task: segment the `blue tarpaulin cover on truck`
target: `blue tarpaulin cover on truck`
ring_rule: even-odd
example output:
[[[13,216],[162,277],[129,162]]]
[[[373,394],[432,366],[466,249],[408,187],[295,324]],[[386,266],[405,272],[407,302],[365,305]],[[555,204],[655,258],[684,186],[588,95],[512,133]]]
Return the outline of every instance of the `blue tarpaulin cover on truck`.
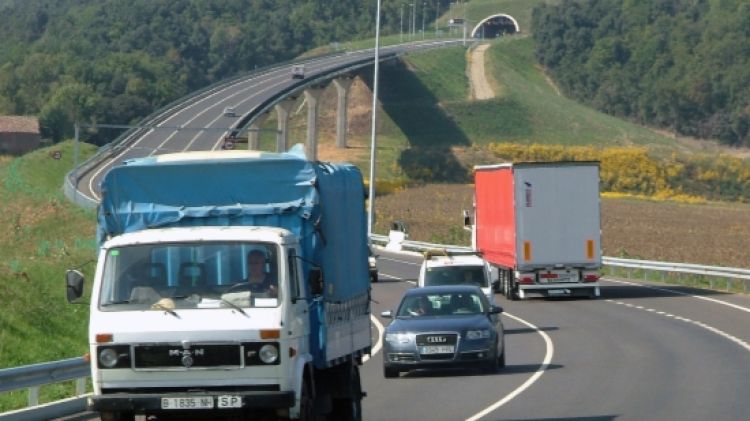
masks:
[[[300,148],[293,148],[291,152],[278,154],[249,151],[228,151],[163,155],[132,160],[109,171],[102,183],[103,198],[99,210],[98,238],[100,245],[109,237],[150,228],[194,226],[269,226],[285,228],[298,235],[306,258],[319,264],[324,269],[326,301],[342,302],[367,292],[369,288],[367,243],[363,185],[360,171],[352,165],[311,162],[302,157]]]

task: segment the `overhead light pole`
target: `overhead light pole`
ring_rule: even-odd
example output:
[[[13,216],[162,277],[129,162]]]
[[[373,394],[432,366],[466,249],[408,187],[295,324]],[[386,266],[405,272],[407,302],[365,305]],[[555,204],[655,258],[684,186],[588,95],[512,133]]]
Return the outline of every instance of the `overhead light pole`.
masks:
[[[436,0],[436,5],[435,24],[435,36],[437,39],[438,35],[438,25],[439,13],[440,5],[439,0]]]
[[[422,19],[422,38],[425,39],[425,16],[426,6],[426,2],[423,2]]]
[[[378,88],[379,76],[379,45],[381,5],[381,0],[377,0],[375,50],[373,84],[372,111],[371,126],[371,143],[370,166],[368,206],[368,220],[367,227],[368,239],[372,234],[373,230],[374,214],[375,184],[376,139],[377,115]]]
[[[416,1],[415,1],[411,4],[412,6],[412,40],[416,39]]]
[[[404,5],[402,2],[401,6],[400,15],[400,42],[403,43],[403,23]]]

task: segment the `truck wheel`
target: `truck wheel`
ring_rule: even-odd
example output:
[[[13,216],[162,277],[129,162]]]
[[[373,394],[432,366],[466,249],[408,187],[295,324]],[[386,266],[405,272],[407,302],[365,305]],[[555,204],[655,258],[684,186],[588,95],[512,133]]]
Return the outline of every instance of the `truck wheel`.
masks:
[[[349,397],[343,398],[335,399],[333,403],[333,410],[331,414],[331,419],[346,421],[362,421],[362,410],[361,401],[363,396],[362,392],[358,366],[352,364],[348,377],[349,389]]]
[[[100,412],[100,419],[103,421],[135,421],[135,416],[133,413],[125,412]]]
[[[314,421],[316,418],[315,402],[315,398],[312,393],[312,389],[309,383],[310,381],[308,376],[303,379],[300,402],[300,412],[298,420],[301,421]]]

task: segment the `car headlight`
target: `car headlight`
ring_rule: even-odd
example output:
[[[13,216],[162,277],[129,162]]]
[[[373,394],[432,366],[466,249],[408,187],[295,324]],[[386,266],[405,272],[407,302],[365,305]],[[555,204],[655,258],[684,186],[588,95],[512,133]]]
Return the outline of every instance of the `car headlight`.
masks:
[[[276,346],[269,344],[265,344],[260,349],[259,356],[262,362],[269,364],[275,363],[279,356],[278,348]]]
[[[491,333],[489,329],[484,329],[480,330],[470,330],[466,332],[466,339],[471,340],[482,339],[486,339],[490,337]]]
[[[387,343],[395,344],[402,343],[402,344],[411,342],[410,341],[410,337],[408,334],[402,333],[390,333],[385,335],[385,339]]]

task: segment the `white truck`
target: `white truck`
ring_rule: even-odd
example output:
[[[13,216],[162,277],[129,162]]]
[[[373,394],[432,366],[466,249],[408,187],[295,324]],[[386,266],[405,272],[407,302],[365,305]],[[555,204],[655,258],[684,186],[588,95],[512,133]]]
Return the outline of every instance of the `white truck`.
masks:
[[[88,406],[105,420],[133,420],[137,413],[179,419],[196,415],[242,418],[327,419],[360,420],[362,392],[359,373],[362,357],[371,351],[369,275],[364,197],[365,191],[360,171],[350,165],[307,161],[298,146],[289,153],[276,154],[253,151],[192,152],[136,159],[109,171],[102,184],[103,198],[98,211],[99,256],[91,293],[89,336],[93,391]],[[252,254],[269,279],[267,289],[248,288]],[[82,273],[74,270],[65,273],[69,301],[79,298],[84,290]]]
[[[479,166],[475,166],[475,197],[473,226],[469,217],[467,222],[471,227],[473,248],[498,270],[498,287],[508,299],[525,298],[532,294],[546,296],[563,296],[584,295],[597,298],[600,294],[598,279],[601,262],[599,171],[599,162],[536,162]]]

